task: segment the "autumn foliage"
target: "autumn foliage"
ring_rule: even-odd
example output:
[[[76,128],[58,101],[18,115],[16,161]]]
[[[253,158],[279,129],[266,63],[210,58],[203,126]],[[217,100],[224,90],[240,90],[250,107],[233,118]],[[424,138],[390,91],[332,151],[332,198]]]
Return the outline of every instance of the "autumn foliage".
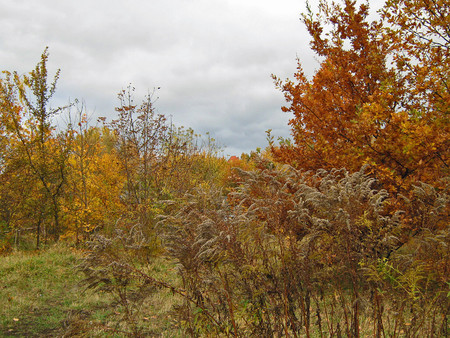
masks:
[[[288,104],[283,110],[293,114],[290,124],[293,138],[293,143],[284,142],[278,147],[273,144],[272,149],[277,159],[305,169],[332,168],[344,167],[356,171],[364,164],[369,164],[371,172],[392,192],[405,192],[413,181],[420,180],[439,185],[439,179],[448,174],[449,156],[449,123],[448,118],[450,98],[449,85],[449,5],[438,1],[388,1],[382,12],[382,18],[373,22],[368,21],[369,7],[364,4],[358,7],[354,1],[349,0],[339,4],[320,1],[318,14],[313,14],[311,10],[301,17],[311,36],[311,47],[321,61],[318,69],[311,80],[304,74],[300,60],[294,81],[276,79],[277,84],[285,94]]]
[[[229,165],[226,160],[218,156],[218,149],[211,137],[204,139],[191,129],[176,127],[163,116],[155,114],[152,100],[149,96],[140,104],[134,104],[133,87],[119,92],[118,118],[108,123],[103,117],[97,125],[92,125],[83,103],[77,101],[65,107],[51,108],[50,104],[59,75],[59,70],[52,83],[48,83],[47,65],[48,53],[46,48],[35,70],[24,76],[5,71],[0,83],[0,144],[0,251],[7,251],[14,247],[18,248],[34,237],[36,249],[43,243],[66,239],[78,244],[85,242],[92,234],[100,232],[108,233],[119,227],[128,228],[137,222],[145,227],[152,234],[156,216],[163,212],[165,207],[160,200],[181,198],[188,191],[201,184],[225,184]],[[68,121],[67,125],[56,128],[55,117],[62,117],[61,121]],[[157,248],[158,239],[154,238],[153,249]]]

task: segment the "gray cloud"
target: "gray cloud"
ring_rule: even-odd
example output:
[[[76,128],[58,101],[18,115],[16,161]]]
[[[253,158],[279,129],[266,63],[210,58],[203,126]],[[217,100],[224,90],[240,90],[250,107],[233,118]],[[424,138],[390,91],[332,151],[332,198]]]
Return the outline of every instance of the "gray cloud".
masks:
[[[2,28],[0,35],[0,63],[2,68],[24,72],[33,69],[46,45],[50,47],[50,71],[62,70],[57,93],[56,104],[63,104],[74,98],[85,99],[88,110],[99,116],[113,117],[117,92],[131,83],[137,88],[136,99],[140,99],[154,87],[160,87],[156,107],[160,113],[172,116],[174,124],[189,127],[203,134],[208,132],[222,144],[227,146],[225,154],[238,154],[266,146],[265,130],[273,129],[274,135],[289,136],[288,116],[279,109],[285,103],[282,94],[277,91],[270,76],[271,72],[283,78],[292,76],[296,69],[296,56],[301,58],[309,75],[317,65],[308,47],[308,36],[299,19],[301,12],[305,10],[305,4],[296,0],[280,0],[276,2],[268,0],[176,0],[154,1],[83,0],[73,1],[39,0],[0,0],[0,21]]]

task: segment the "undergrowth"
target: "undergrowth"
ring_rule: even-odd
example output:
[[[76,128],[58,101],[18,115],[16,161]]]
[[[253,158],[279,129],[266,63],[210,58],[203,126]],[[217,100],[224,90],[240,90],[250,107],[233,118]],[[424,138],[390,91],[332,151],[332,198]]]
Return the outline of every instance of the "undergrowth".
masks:
[[[394,200],[362,171],[351,174],[344,170],[322,171],[307,173],[288,167],[262,165],[252,172],[236,169],[237,187],[227,194],[211,185],[202,185],[178,201],[163,201],[167,215],[160,217],[154,229],[146,229],[139,223],[117,227],[112,236],[94,235],[83,250],[76,250],[61,243],[41,251],[16,252],[0,258],[0,336],[182,337],[186,336],[299,337],[447,337],[449,308],[449,251],[448,192],[419,182],[409,197]],[[157,235],[158,250],[151,249]]]
[[[404,197],[403,210],[393,211],[394,201],[386,191],[377,189],[376,181],[362,171],[352,174],[344,170],[323,171],[304,173],[289,167],[263,167],[253,171],[238,170],[241,185],[228,195],[213,187],[200,187],[189,195],[158,223],[157,229],[167,258],[176,262],[180,283],[174,283],[161,275],[157,276],[148,268],[154,258],[142,253],[148,242],[140,226],[119,230],[113,238],[98,237],[90,243],[90,253],[82,264],[88,285],[96,290],[113,295],[124,311],[121,320],[129,335],[144,336],[146,330],[141,306],[159,290],[166,290],[179,297],[174,309],[177,321],[183,328],[183,334],[194,336],[229,336],[358,337],[363,336],[386,337],[423,337],[448,336],[449,283],[448,275],[449,265],[448,193],[419,183],[409,198]]]

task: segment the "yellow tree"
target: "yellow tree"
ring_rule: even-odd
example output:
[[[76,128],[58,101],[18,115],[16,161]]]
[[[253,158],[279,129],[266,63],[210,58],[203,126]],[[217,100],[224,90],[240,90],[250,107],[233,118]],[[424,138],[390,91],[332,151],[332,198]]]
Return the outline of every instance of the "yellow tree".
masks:
[[[20,149],[21,143],[14,131],[15,121],[22,121],[23,115],[21,107],[16,104],[14,86],[3,79],[0,79],[0,251],[10,249],[14,239],[16,245],[19,243],[20,233],[33,226],[35,222],[29,222],[35,215],[34,211],[38,206],[38,202],[31,196],[36,196],[37,189],[33,175],[28,166],[26,159]]]
[[[120,196],[123,189],[125,178],[122,174],[120,163],[113,150],[108,150],[103,137],[104,133],[110,134],[109,130],[90,126],[88,119],[83,107],[78,108],[78,122],[72,127],[73,143],[68,162],[67,184],[64,195],[64,202],[62,207],[66,232],[64,234],[64,238],[72,238],[78,243],[88,238],[89,234],[104,227],[118,218],[123,210],[123,205],[120,200]]]
[[[62,194],[65,180],[68,145],[66,135],[61,134],[57,135],[51,119],[63,108],[51,109],[49,103],[56,89],[56,85],[59,75],[59,70],[55,76],[53,82],[49,85],[47,70],[48,52],[46,48],[35,69],[27,75],[21,77],[16,73],[4,72],[5,77],[2,81],[2,114],[5,118],[7,128],[16,141],[14,150],[23,162],[22,164],[28,171],[35,184],[36,188],[32,197],[36,202],[31,221],[36,222],[37,246],[39,248],[41,226],[44,225],[52,237],[57,239],[62,231],[60,221],[60,198]]]

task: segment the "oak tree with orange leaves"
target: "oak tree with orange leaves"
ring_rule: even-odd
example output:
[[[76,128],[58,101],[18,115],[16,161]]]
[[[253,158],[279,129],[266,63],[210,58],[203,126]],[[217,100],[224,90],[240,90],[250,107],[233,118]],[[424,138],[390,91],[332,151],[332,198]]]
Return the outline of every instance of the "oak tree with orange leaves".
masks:
[[[275,77],[276,84],[283,92],[288,103],[282,110],[293,114],[290,124],[294,141],[282,141],[279,145],[271,144],[271,148],[277,160],[305,169],[332,168],[345,168],[356,172],[363,164],[369,164],[371,173],[376,177],[393,193],[405,192],[413,182],[418,180],[437,185],[440,178],[448,175],[450,141],[448,116],[450,103],[449,75],[450,31],[450,7],[448,1],[432,0],[389,0],[380,12],[380,19],[369,21],[369,4],[357,5],[356,1],[344,0],[340,3],[321,1],[316,15],[309,7],[302,19],[311,37],[311,47],[321,60],[319,68],[311,79],[306,76],[299,60],[295,80],[284,81]]]

